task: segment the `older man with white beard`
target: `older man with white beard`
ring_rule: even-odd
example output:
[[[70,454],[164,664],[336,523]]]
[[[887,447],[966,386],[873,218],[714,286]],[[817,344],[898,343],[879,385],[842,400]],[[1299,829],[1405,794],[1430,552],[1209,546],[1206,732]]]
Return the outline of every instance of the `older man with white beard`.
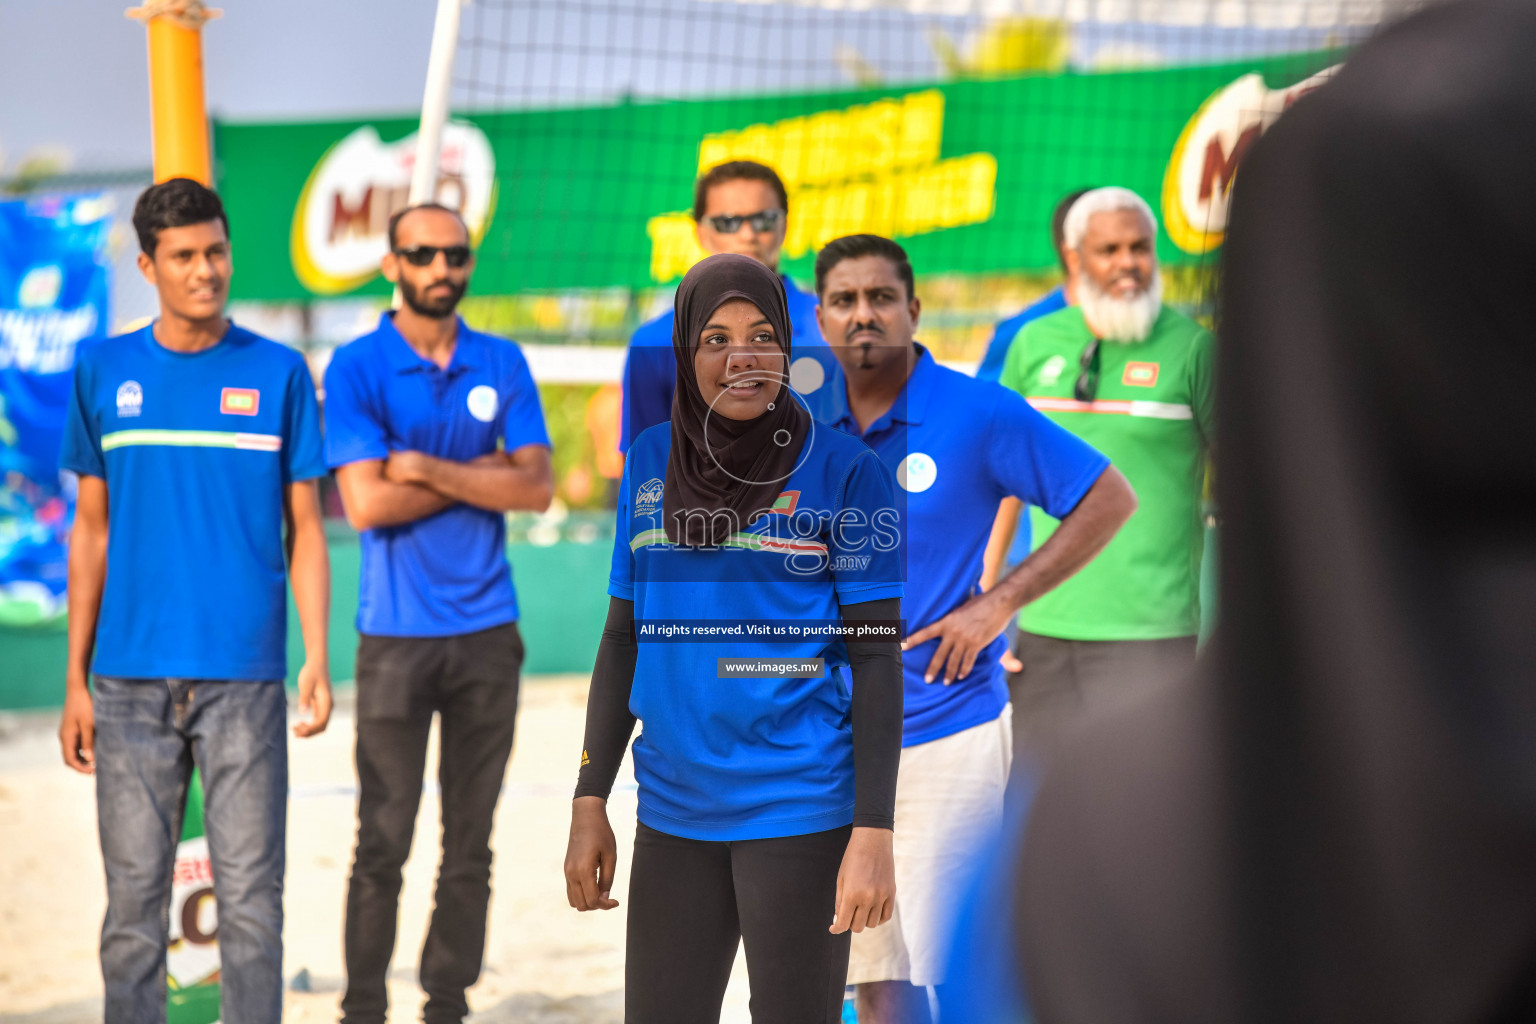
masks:
[[[1201,491],[1213,425],[1212,336],[1198,324],[1162,303],[1162,284],[1155,257],[1156,221],[1147,203],[1129,189],[1110,187],[1089,191],[1073,204],[1064,225],[1065,257],[1076,279],[1078,304],[1028,324],[1010,348],[1000,382],[1024,396],[1034,407],[1108,456],[1130,482],[1140,500],[1138,510],[1097,558],[1069,580],[1020,611],[1017,656],[1024,667],[1009,680],[1021,753],[1043,753],[1072,717],[1124,697],[1141,684],[1192,668],[1200,619],[1199,585],[1203,545]],[[1035,545],[1043,543],[1057,524],[1037,508],[1032,510]]]

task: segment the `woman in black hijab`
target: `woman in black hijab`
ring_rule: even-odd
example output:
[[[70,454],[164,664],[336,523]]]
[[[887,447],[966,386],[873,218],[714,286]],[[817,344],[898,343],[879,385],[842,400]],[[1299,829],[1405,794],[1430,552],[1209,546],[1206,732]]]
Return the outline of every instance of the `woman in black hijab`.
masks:
[[[757,511],[771,508],[810,434],[810,417],[802,403],[787,395],[791,329],[782,279],[748,256],[725,254],[704,260],[683,281],[676,295],[673,343],[677,372],[664,491],[665,528],[671,542],[696,547],[719,544],[732,525],[739,525]],[[744,332],[745,350],[732,350],[723,331],[705,332],[706,325],[734,314]],[[688,516],[687,510],[730,511],[730,516]]]
[[[875,453],[854,438],[814,423],[788,385],[791,331],[781,279],[749,257],[717,254],[694,266],[677,290],[674,335],[677,378],[671,422],[641,432],[627,455],[609,590],[610,606],[589,694],[586,735],[565,869],[568,899],[577,910],[609,909],[618,851],[605,806],[637,718],[644,724],[633,750],[639,802],[627,921],[626,1020],[632,1024],[700,1024],[717,1021],[737,946],[745,939],[754,1021],[811,1024],[839,1021],[851,932],[887,921],[895,899],[891,835],[902,716],[900,600],[902,576],[896,535],[881,520],[895,501],[893,483]],[[872,629],[860,640],[838,631],[856,623]],[[798,662],[781,670],[763,665],[770,657]]]
[[[1527,0],[1465,0],[1429,6],[1364,46],[1332,81],[1285,113],[1244,162],[1235,188],[1219,336],[1220,492],[1224,517],[1220,623],[1203,675],[1096,725],[1047,770],[1025,831],[1014,898],[1017,964],[1040,1023],[1457,1024],[1536,1021],[1536,443],[1530,420],[1536,363],[1536,7]]]

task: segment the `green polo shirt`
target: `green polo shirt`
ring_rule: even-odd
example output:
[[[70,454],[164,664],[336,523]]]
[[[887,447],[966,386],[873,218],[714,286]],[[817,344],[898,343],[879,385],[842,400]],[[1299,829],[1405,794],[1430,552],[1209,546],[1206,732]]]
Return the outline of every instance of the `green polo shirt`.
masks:
[[[1129,344],[1104,342],[1101,346],[1099,383],[1094,401],[1081,403],[1073,397],[1082,355],[1093,339],[1079,308],[1072,307],[1026,324],[1010,347],[1000,382],[1025,397],[1032,406],[1103,453],[1128,479],[1138,497],[1138,509],[1102,553],[1076,575],[1020,611],[1019,628],[1034,634],[1076,640],[1154,639],[1196,635],[1200,624],[1199,587],[1203,550],[1202,481],[1213,425],[1213,338],[1207,330],[1165,305],[1146,341]],[[1031,509],[1036,549],[1053,532],[1058,522],[1036,508]]]

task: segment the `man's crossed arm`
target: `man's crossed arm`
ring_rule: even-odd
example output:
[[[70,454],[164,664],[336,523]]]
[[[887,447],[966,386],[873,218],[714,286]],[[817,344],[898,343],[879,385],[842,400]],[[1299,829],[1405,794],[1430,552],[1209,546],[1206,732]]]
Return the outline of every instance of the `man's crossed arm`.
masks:
[[[430,516],[458,502],[495,512],[526,510],[541,512],[548,508],[553,496],[553,479],[549,447],[532,443],[508,452],[493,452],[462,463],[407,450],[392,453],[385,459],[361,460],[338,468],[336,475],[348,521],[357,531],[399,525]]]

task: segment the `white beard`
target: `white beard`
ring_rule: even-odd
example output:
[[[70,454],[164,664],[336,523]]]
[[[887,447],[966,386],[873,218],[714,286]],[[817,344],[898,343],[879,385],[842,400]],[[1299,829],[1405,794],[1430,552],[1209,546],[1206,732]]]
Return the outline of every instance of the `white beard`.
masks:
[[[1159,270],[1154,268],[1150,284],[1146,289],[1129,298],[1118,298],[1102,290],[1085,274],[1080,277],[1077,285],[1078,303],[1091,330],[1104,340],[1122,343],[1135,343],[1145,341],[1161,311],[1163,286]]]

